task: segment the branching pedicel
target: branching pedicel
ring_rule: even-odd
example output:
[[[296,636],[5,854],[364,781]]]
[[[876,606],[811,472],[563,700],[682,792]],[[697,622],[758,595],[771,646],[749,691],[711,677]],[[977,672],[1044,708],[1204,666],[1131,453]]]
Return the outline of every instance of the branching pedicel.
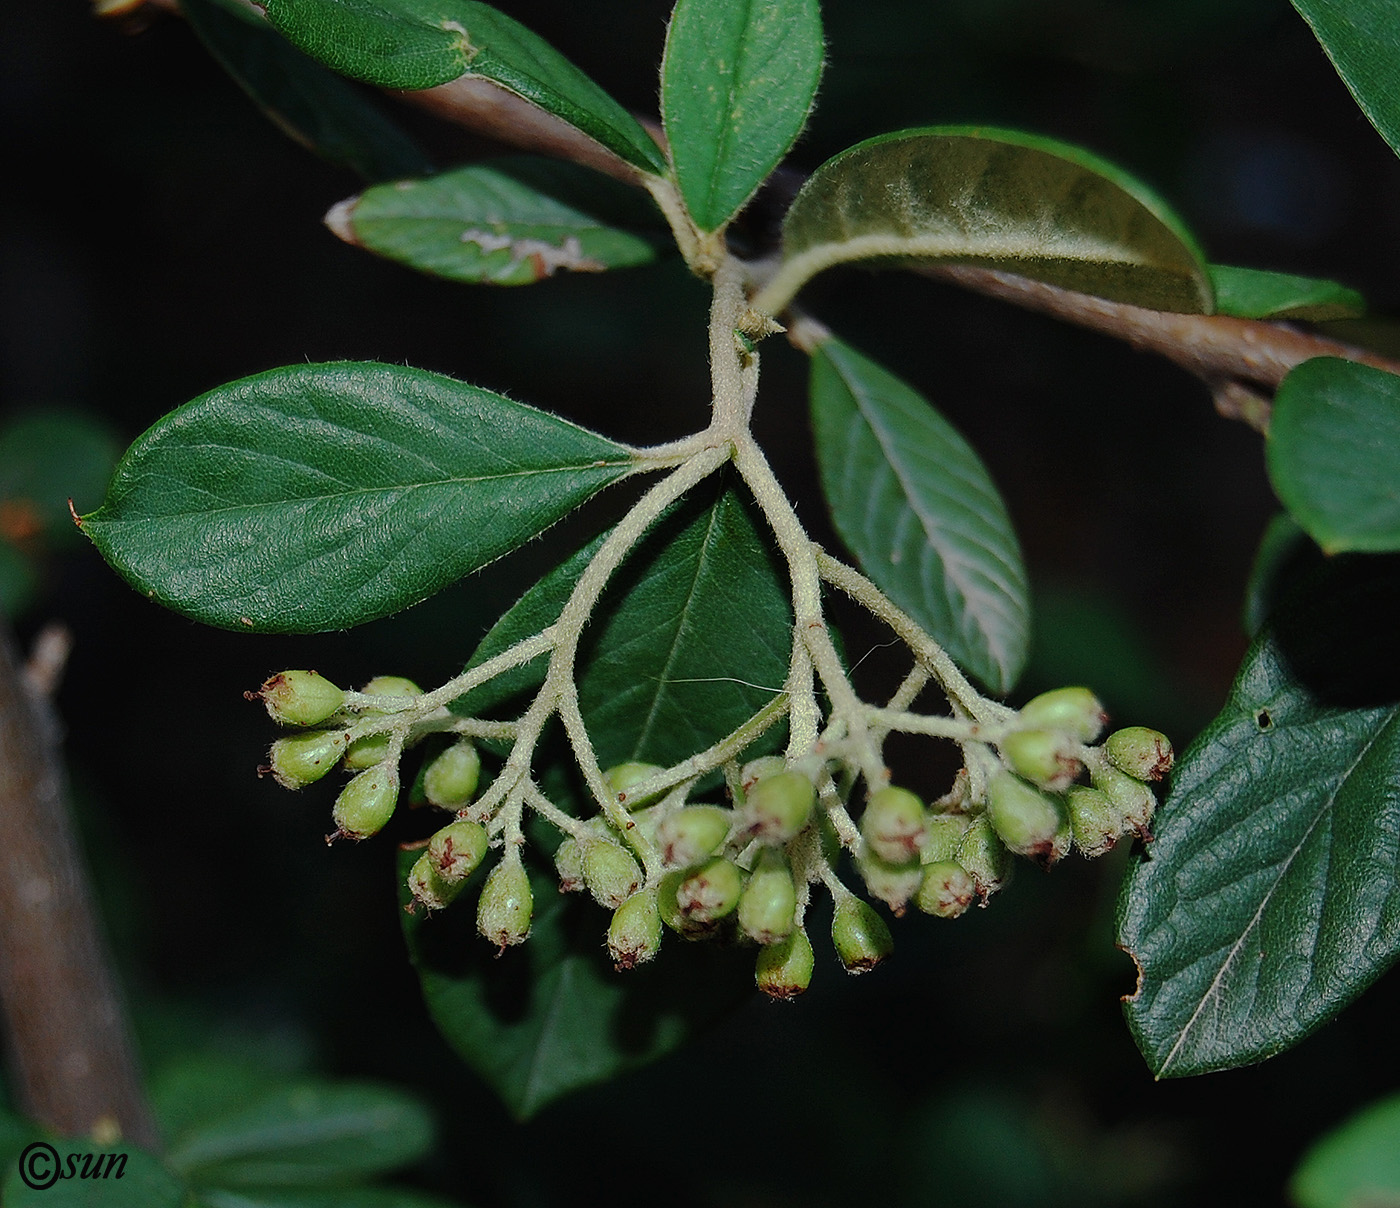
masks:
[[[847,970],[865,972],[889,954],[892,940],[882,918],[842,881],[837,864],[847,850],[867,892],[899,916],[911,902],[927,913],[951,919],[998,890],[1010,874],[1013,853],[1049,868],[1077,845],[1088,857],[1104,854],[1128,831],[1146,839],[1156,800],[1148,785],[1171,767],[1171,745],[1155,730],[1123,729],[1096,746],[1105,718],[1090,690],[1071,686],[1038,696],[1018,712],[980,694],[939,645],[870,581],[811,541],[749,430],[760,372],[754,341],[779,329],[768,316],[751,308],[749,266],[686,225],[676,232],[694,270],[714,280],[709,336],[713,392],[711,425],[688,440],[631,452],[636,473],[664,471],[588,562],[556,623],[428,693],[403,679],[380,678],[358,692],[344,692],[316,673],[289,670],[266,681],[260,694],[275,721],[312,728],[273,743],[269,770],[284,786],[300,789],[341,764],[355,772],[335,805],[336,834],[362,840],[385,826],[400,794],[403,751],[430,734],[451,733],[459,739],[425,768],[427,800],[458,815],[431,838],[409,876],[414,901],[431,911],[449,905],[493,848],[500,854],[478,898],[478,929],[501,950],[528,938],[532,893],[521,861],[529,810],[565,836],[555,856],[561,890],[586,890],[613,913],[606,940],[618,969],[628,969],[656,955],[665,925],[685,938],[722,935],[758,943],[757,984],[772,997],[791,998],[809,985],[814,957],[804,925],[814,885],[834,898],[833,942]],[[781,695],[725,738],[669,769],[634,763],[600,769],[579,705],[574,665],[582,635],[613,573],[671,503],[731,462],[757,502],[787,566],[793,618],[788,676]],[[840,590],[890,627],[912,656],[912,668],[890,701],[878,705],[859,698],[826,625],[822,585]],[[948,793],[930,806],[891,784],[882,746],[893,731],[958,743],[965,763]],[[535,755],[547,722],[557,714],[598,813],[577,819],[550,801],[535,779]],[[447,706],[480,685],[547,652],[549,670],[528,708],[512,722],[457,716]],[[479,798],[475,738],[508,740],[509,755]],[[786,719],[787,753],[739,763],[742,752]],[[702,777],[721,770],[731,804],[723,807],[688,800]],[[930,682],[945,696],[950,714],[914,712],[910,706]],[[815,323],[799,319],[792,338],[810,346],[826,337]],[[659,199],[674,225],[688,222],[675,196]],[[1092,787],[1075,783],[1086,770]]]

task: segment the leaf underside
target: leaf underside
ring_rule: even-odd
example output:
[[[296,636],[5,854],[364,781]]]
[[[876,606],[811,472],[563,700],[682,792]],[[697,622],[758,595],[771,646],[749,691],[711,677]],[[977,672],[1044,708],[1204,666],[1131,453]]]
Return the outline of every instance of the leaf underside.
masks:
[[[834,339],[822,344],[812,358],[811,400],[817,455],[824,490],[836,529],[867,575],[946,649],[962,667],[998,694],[1010,690],[1023,666],[1029,645],[1030,617],[1028,584],[1017,539],[1001,497],[976,452],[917,392],[878,365]]]
[[[81,524],[106,559],[138,590],[169,607],[209,624],[242,631],[309,632],[352,626],[413,604],[524,543],[630,468],[626,450],[562,419],[440,375],[393,365],[348,362],[277,369],[221,387],[172,412],[136,441],[119,464],[104,504]]]
[[[1118,168],[1078,148],[1024,133],[973,127],[911,129],[880,136],[854,146],[821,166],[805,184],[784,220],[784,264],[775,287],[783,303],[815,273],[838,264],[868,260],[908,265],[947,263],[987,267],[1122,302],[1166,311],[1210,313],[1214,301],[1206,266],[1185,226],[1152,191]]]
[[[1150,844],[1129,874],[1120,903],[1119,942],[1140,967],[1139,989],[1125,1003],[1126,1016],[1147,1062],[1159,1077],[1194,1074],[1256,1062],[1293,1045],[1329,1020],[1400,956],[1400,642],[1393,619],[1400,614],[1400,558],[1339,558],[1293,596],[1252,646],[1225,708],[1180,761]]]

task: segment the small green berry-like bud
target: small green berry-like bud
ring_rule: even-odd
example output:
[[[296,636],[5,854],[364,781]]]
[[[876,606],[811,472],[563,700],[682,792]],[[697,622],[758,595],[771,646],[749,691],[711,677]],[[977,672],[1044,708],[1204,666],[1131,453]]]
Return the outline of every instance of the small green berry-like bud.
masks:
[[[425,769],[423,782],[424,792],[430,804],[445,809],[458,809],[471,801],[478,786],[481,764],[480,758],[473,744],[465,739],[455,743],[436,757]]]
[[[750,761],[743,766],[740,773],[740,783],[745,796],[758,781],[785,771],[786,761],[780,756],[763,756]]]
[[[1104,750],[1110,762],[1121,771],[1139,781],[1158,781],[1170,770],[1174,760],[1172,745],[1166,736],[1157,731],[1143,727],[1129,727],[1110,734],[1104,745]]]
[[[347,748],[343,761],[345,766],[352,770],[363,770],[382,762],[389,752],[390,738],[387,733],[369,735],[355,740]]]
[[[642,881],[641,873],[634,859],[618,844],[600,838],[583,844],[582,869],[584,882],[594,898],[600,905],[616,910],[639,889]]]
[[[523,942],[529,934],[533,905],[532,894],[528,878],[517,853],[511,852],[493,868],[483,887],[478,905],[477,923],[479,932],[503,953],[507,946]]]
[[[848,896],[837,903],[832,926],[832,939],[838,955],[848,972],[857,974],[869,971],[890,955],[893,949],[893,940],[887,926],[871,906],[859,898]]]
[[[1066,849],[1069,841],[1069,826],[1064,804],[1058,797],[1036,788],[1009,772],[1000,772],[990,780],[987,792],[988,814],[998,836],[1011,852],[1031,858],[1047,869],[1063,855],[1060,832],[1064,830],[1064,845]]]
[[[921,853],[921,861],[925,864],[955,859],[958,848],[973,819],[963,814],[937,814],[930,817],[927,824],[925,841]]]
[[[965,832],[957,850],[956,859],[972,877],[979,893],[984,901],[1003,887],[1009,879],[1013,870],[1011,856],[997,835],[987,815],[983,814],[973,820]]]
[[[564,893],[582,891],[585,887],[582,862],[583,854],[582,844],[576,838],[566,837],[556,850],[554,858],[559,881],[560,892]]]
[[[727,837],[735,819],[733,810],[711,805],[685,806],[661,820],[656,832],[656,841],[662,852],[664,863],[674,866],[686,866],[698,863],[719,850]]]
[[[426,851],[414,862],[407,879],[408,886],[415,900],[430,911],[442,909],[458,896],[464,887],[465,882],[447,882],[440,877],[430,854]]]
[[[279,739],[272,744],[269,754],[269,770],[282,787],[295,790],[314,782],[327,774],[339,761],[347,746],[346,732],[338,730],[320,730]]]
[[[976,885],[970,874],[955,860],[942,860],[924,866],[922,881],[915,900],[917,907],[924,913],[943,918],[956,918],[965,912],[976,895]]]
[[[743,818],[746,832],[761,842],[770,844],[786,842],[802,831],[812,816],[815,794],[811,781],[799,771],[785,771],[758,781],[748,793],[743,809]]]
[[[785,938],[763,948],[757,958],[755,979],[758,988],[774,999],[789,1000],[804,992],[809,987],[814,965],[814,955],[811,943],[804,931],[799,928],[790,932]]]
[[[608,931],[608,947],[617,971],[628,970],[653,958],[661,946],[662,932],[655,890],[634,893],[615,910]]]
[[[732,913],[737,907],[744,885],[743,874],[733,862],[723,858],[715,858],[688,874],[676,888],[676,900],[679,911],[687,922],[704,923],[713,922]]]
[[[1121,835],[1123,827],[1121,813],[1100,789],[1083,786],[1074,786],[1069,789],[1066,799],[1075,844],[1087,858],[1096,858],[1113,849]]]
[[[358,840],[366,838],[380,831],[391,817],[397,802],[400,784],[397,768],[382,764],[358,774],[350,780],[340,794],[333,808],[332,816],[340,834]]]
[[[657,765],[635,761],[630,761],[612,767],[603,773],[603,777],[610,791],[631,810],[657,799],[655,794],[639,798],[633,799],[629,790],[665,770]]]
[[[740,927],[755,942],[765,945],[773,944],[787,936],[795,926],[796,886],[787,860],[779,848],[764,848],[739,900],[738,915]]]
[[[1013,770],[1021,776],[1045,788],[1059,791],[1069,785],[1082,770],[1082,763],[1067,749],[1064,733],[1043,729],[1017,731],[1011,734],[1001,743],[1001,750]]]
[[[1132,829],[1145,840],[1150,838],[1150,824],[1156,808],[1156,799],[1152,789],[1142,782],[1104,762],[1100,767],[1091,768],[1092,784],[1107,797],[1118,811],[1123,829]]]
[[[1094,742],[1108,719],[1099,700],[1087,687],[1064,687],[1040,694],[1027,703],[1019,712],[1022,720],[1027,726],[1061,731],[1084,743]]]
[[[871,795],[860,820],[860,830],[871,852],[881,861],[896,866],[916,862],[925,841],[927,816],[922,800],[912,792],[895,786],[885,786]]]
[[[311,726],[324,722],[338,711],[344,703],[345,691],[314,671],[290,670],[274,675],[264,682],[257,694],[247,694],[250,699],[261,698],[272,720],[284,725]]]
[[[442,828],[432,836],[428,848],[435,870],[444,881],[454,883],[463,881],[473,873],[484,858],[488,848],[488,837],[484,826],[460,817]]]
[[[422,689],[414,682],[403,676],[376,676],[361,689],[362,694],[371,695],[402,697],[422,696]]]
[[[893,865],[881,860],[867,849],[859,853],[855,860],[856,867],[861,876],[870,895],[884,902],[897,917],[902,916],[909,901],[918,890],[922,880],[922,867],[918,862],[899,865]]]

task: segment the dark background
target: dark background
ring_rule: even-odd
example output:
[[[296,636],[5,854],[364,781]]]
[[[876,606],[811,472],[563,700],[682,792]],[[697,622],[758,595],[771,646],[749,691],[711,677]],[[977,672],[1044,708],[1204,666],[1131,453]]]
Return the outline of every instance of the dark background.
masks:
[[[620,1204],[1184,1204],[1276,1201],[1302,1147],[1351,1110],[1400,1083],[1394,1032],[1400,987],[1393,973],[1317,1037],[1259,1068],[1156,1085],[1122,1024],[1116,997],[1132,989],[1131,964],[1112,947],[1113,902],[1123,857],[1022,875],[992,907],[951,925],[917,917],[896,925],[897,957],[870,977],[852,982],[821,948],[813,991],[791,1008],[754,1002],[680,1054],[515,1124],[433,1033],[402,951],[393,902],[392,842],[324,848],[331,789],[291,796],[254,777],[270,728],[240,694],[280,666],[315,666],[345,684],[392,672],[435,685],[459,668],[488,624],[535,577],[603,523],[607,507],[404,615],[348,633],[289,640],[212,632],[146,604],[85,548],[50,560],[44,595],[17,620],[22,639],[53,617],[71,626],[77,645],[59,702],[89,847],[153,1065],[175,1047],[239,1035],[308,1055],[326,1072],[388,1077],[435,1097],[445,1142],[421,1181],[474,1204],[557,1204],[586,1190]],[[0,11],[0,104],[8,182],[0,196],[0,419],[49,404],[91,410],[127,441],[169,409],[224,381],[277,365],[342,358],[398,361],[457,375],[638,443],[684,435],[705,423],[704,290],[675,263],[517,290],[470,289],[421,277],[340,244],[320,226],[321,214],[360,183],[294,145],[263,119],[175,18],[128,35],[71,0],[13,0]],[[1038,605],[1036,656],[1017,697],[1063,681],[1095,684],[1119,721],[1159,725],[1184,744],[1217,710],[1246,645],[1239,614],[1253,548],[1274,509],[1256,433],[1216,417],[1202,385],[1125,346],[912,276],[841,270],[810,289],[810,309],[852,342],[919,386],[977,446],[1005,494],[1023,540]],[[1080,143],[1138,173],[1175,203],[1217,261],[1335,277],[1364,291],[1382,315],[1400,304],[1400,165],[1352,103],[1303,23],[1283,0],[834,0],[825,5],[830,58],[815,120],[792,160],[806,170],[857,139],[900,126],[975,121],[1024,127]],[[504,3],[635,110],[653,111],[666,2]],[[780,345],[767,350],[757,429],[813,528],[825,534],[805,420],[803,359]],[[444,163],[489,153],[488,145],[408,116]],[[939,792],[925,748],[908,746],[903,780]],[[857,627],[847,634],[853,660],[882,639]]]

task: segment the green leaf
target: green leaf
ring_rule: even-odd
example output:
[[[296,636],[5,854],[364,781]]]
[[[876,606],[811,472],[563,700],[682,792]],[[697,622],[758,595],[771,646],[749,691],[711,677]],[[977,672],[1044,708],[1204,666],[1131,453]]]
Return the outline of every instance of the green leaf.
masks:
[[[1265,452],[1270,481],[1285,507],[1326,552],[1357,551],[1379,552],[1400,549],[1400,376],[1338,358],[1316,358],[1299,365],[1284,380],[1277,392]]]
[[[1400,557],[1337,559],[1279,610],[1251,648],[1224,709],[1181,759],[1149,845],[1129,873],[1120,903],[1119,943],[1139,964],[1138,991],[1124,1003],[1128,1022],[1148,1063],[1159,1077],[1187,1075],[1256,1062],[1291,1046],[1330,1019],[1400,956],[1400,629]]]
[[[719,741],[769,703],[783,689],[789,660],[791,625],[789,594],[751,504],[741,496],[726,472],[696,488],[665,517],[630,556],[607,589],[580,648],[578,680],[580,707],[602,767],[634,759],[669,766]],[[474,666],[554,622],[606,533],[541,580],[491,629],[468,665]],[[480,713],[542,682],[548,658],[541,656],[462,697],[453,707],[459,712]]]
[[[1400,24],[1400,0],[1293,0],[1294,7],[1306,20],[1363,112],[1394,151],[1400,153]]]
[[[527,541],[630,468],[626,449],[557,417],[440,375],[398,366],[348,362],[276,369],[217,389],[166,416],[136,441],[119,464],[104,505],[81,522],[103,555],[134,587],[177,611],[225,628],[306,633],[354,625],[413,604]]]
[[[470,0],[266,0],[265,9],[272,24],[302,51],[342,74],[389,89],[422,90],[463,78],[487,79],[577,128],[632,165],[650,174],[662,174],[667,166],[658,146],[637,121],[587,76],[534,33],[489,5]]]
[[[1241,318],[1263,318],[1326,321],[1358,317],[1366,314],[1366,304],[1360,293],[1331,280],[1211,264],[1209,272],[1216,299],[1216,313]]]
[[[2,1200],[6,1208],[186,1208],[187,1190],[155,1157],[127,1145],[105,1150],[83,1140],[56,1140],[25,1156],[4,1181]],[[30,1183],[21,1178],[22,1168],[29,1174]]]
[[[562,895],[552,877],[531,875],[535,909],[529,940],[499,957],[474,929],[474,893],[470,889],[451,907],[429,918],[423,912],[402,915],[406,938],[432,1016],[450,1044],[519,1119],[526,1119],[562,1095],[656,1060],[752,993],[752,953],[703,945],[685,945],[669,933],[657,960],[622,974],[611,969],[604,945],[609,913],[577,895]],[[401,895],[407,904],[405,879],[417,853],[399,853]]]
[[[678,182],[692,218],[702,231],[716,230],[730,220],[785,156],[804,126],[812,106],[822,68],[823,46],[820,10],[816,0],[679,0],[673,12],[667,36],[662,73],[663,119]]]
[[[1019,546],[1003,502],[976,452],[912,387],[834,338],[821,344],[812,357],[811,400],[818,464],[835,527],[868,576],[943,646],[961,666],[999,694],[1011,689],[1025,661],[1030,635],[1029,591]]]
[[[227,72],[276,125],[295,140],[332,161],[346,165],[371,181],[427,173],[432,165],[417,144],[365,94],[290,45],[253,8],[235,0],[180,0],[180,7],[196,34]]]
[[[779,273],[755,300],[760,309],[777,314],[814,274],[838,264],[869,260],[920,265],[940,263],[978,265],[1126,303],[1167,311],[1210,314],[1214,303],[1207,267],[1185,226],[1156,194],[1121,169],[1079,148],[1026,133],[977,127],[937,127],[894,132],[858,144],[818,167],[796,198],[784,222],[784,261]]]
[[[1299,1208],[1377,1208],[1400,1204],[1400,1093],[1370,1105],[1327,1134],[1307,1151],[1289,1183],[1290,1199]]]
[[[367,1083],[303,1080],[226,1103],[223,1111],[171,1138],[168,1163],[196,1185],[210,1187],[320,1186],[353,1181],[402,1166],[424,1154],[432,1145],[433,1125],[428,1113],[415,1099],[396,1089]]]
[[[429,179],[380,185],[335,207],[326,218],[331,229],[346,241],[428,273],[460,281],[510,285],[531,284],[562,270],[597,271],[643,264],[655,258],[654,246],[641,236],[609,224],[603,215],[620,191],[631,197],[635,191],[594,173],[563,164],[547,166],[555,171],[543,174],[534,163],[509,160],[457,169]],[[584,186],[597,190],[596,201],[580,201],[572,195],[588,196]]]

